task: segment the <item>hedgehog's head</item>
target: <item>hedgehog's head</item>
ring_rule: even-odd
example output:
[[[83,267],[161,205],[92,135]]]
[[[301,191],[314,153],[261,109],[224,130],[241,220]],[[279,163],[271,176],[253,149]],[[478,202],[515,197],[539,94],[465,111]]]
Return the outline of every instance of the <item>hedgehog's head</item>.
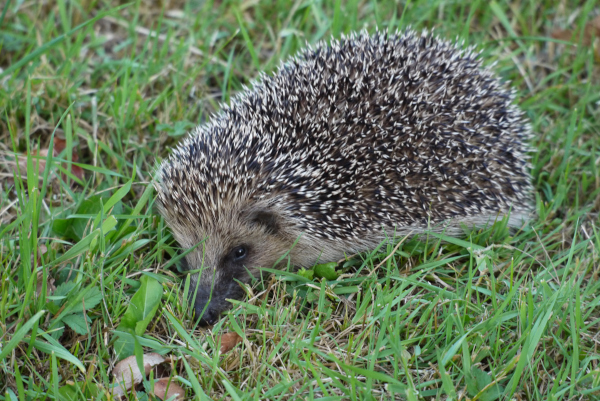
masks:
[[[156,185],[159,192],[157,202],[160,213],[164,216],[175,238],[183,250],[194,248],[185,257],[185,268],[191,271],[190,296],[196,315],[203,325],[215,323],[220,314],[233,306],[227,299],[242,299],[245,293],[241,284],[249,283],[253,277],[257,277],[260,267],[272,268],[281,256],[292,247],[293,242],[282,225],[282,217],[279,211],[272,203],[235,198],[213,203],[211,211],[199,206],[195,210],[191,209],[173,192],[166,193],[164,187]],[[205,189],[210,192],[210,188]]]
[[[182,233],[176,226],[172,225],[173,234],[185,249],[200,243],[195,249],[186,255],[187,266],[192,270],[201,270],[191,276],[190,299],[193,303],[196,315],[202,317],[202,323],[213,324],[222,312],[230,308],[232,304],[226,299],[241,299],[244,295],[244,291],[240,283],[249,283],[252,277],[257,277],[260,267],[272,268],[280,257],[292,246],[286,235],[282,235],[281,221],[277,212],[271,209],[262,207],[252,207],[239,210],[232,210],[222,214],[213,222],[207,225],[186,227],[186,231],[194,230],[192,237],[198,242],[192,244],[188,242],[187,235]]]

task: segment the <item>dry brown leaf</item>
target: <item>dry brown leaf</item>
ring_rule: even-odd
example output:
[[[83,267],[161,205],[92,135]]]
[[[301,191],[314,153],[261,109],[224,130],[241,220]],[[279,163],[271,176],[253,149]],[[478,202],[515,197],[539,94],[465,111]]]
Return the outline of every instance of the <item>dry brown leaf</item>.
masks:
[[[162,378],[155,381],[154,386],[154,395],[162,400],[167,400],[174,396],[175,401],[184,399],[185,393],[184,389],[174,380],[170,380],[170,378]]]
[[[34,166],[39,163],[38,172],[39,170],[39,178],[42,179],[46,166],[46,161],[45,159],[48,155],[49,149],[41,149],[39,153],[35,150],[31,152],[31,156],[37,156],[39,157],[32,160]],[[53,157],[58,156],[66,147],[66,140],[55,137],[53,143]],[[27,174],[27,157],[23,155],[18,157],[18,166],[22,176]],[[82,168],[72,164],[71,167],[71,173],[82,181],[84,178],[84,172]],[[72,156],[72,162],[78,162],[79,160],[78,154],[73,149]],[[63,162],[62,167],[67,169],[67,164]],[[63,180],[66,180],[66,175],[62,175]]]
[[[120,361],[113,370],[113,383],[120,383],[120,385],[112,388],[112,394],[116,397],[121,397],[128,393],[131,388],[137,384],[141,383],[142,379],[148,374],[153,367],[164,362],[165,360],[162,356],[156,353],[143,354],[144,373],[143,376],[139,369],[135,355],[130,356]]]
[[[81,180],[85,179],[84,178],[84,171],[81,167],[74,165],[72,165],[71,172],[74,176]],[[64,180],[64,177],[63,178]]]
[[[230,351],[236,344],[242,341],[242,337],[237,334],[238,333],[232,332],[228,332],[230,333],[226,333],[221,336],[221,343],[220,352],[223,353]]]
[[[46,162],[45,158],[47,157],[48,153],[48,149],[42,149],[39,153],[40,160],[33,158],[32,163],[35,167],[39,160],[39,165],[38,169],[40,178],[41,179],[46,166]],[[18,161],[18,165],[22,176],[25,176],[27,173],[27,156],[19,156]],[[34,150],[32,153],[32,156],[36,156],[38,151]]]
[[[63,151],[66,147],[66,140],[64,139],[59,138],[55,136],[54,139],[53,154],[58,154]]]

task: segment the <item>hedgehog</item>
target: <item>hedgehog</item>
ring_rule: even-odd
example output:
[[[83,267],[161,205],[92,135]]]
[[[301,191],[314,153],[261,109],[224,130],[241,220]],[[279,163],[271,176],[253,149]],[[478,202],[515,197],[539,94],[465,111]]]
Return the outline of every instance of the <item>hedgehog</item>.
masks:
[[[464,226],[482,226],[504,217],[511,228],[528,220],[533,210],[528,141],[531,129],[523,113],[515,104],[516,94],[481,59],[480,53],[457,42],[445,40],[430,32],[403,31],[392,34],[359,32],[310,47],[282,65],[271,76],[262,73],[250,89],[246,87],[216,114],[189,134],[157,168],[154,181],[157,207],[182,249],[194,248],[184,258],[191,275],[191,303],[202,324],[214,324],[231,305],[228,299],[243,299],[245,292],[240,283],[249,283],[263,268],[302,267],[343,259],[345,255],[371,250],[392,237],[436,231],[455,236],[464,232]]]

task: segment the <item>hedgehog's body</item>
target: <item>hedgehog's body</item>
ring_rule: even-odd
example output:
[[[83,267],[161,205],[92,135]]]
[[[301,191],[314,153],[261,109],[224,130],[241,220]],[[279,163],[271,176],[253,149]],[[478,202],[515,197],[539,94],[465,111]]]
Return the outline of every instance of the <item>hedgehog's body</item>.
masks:
[[[234,279],[248,281],[247,269],[252,273],[256,267],[271,267],[288,250],[291,264],[301,267],[342,258],[344,254],[368,250],[387,237],[436,229],[452,233],[461,223],[481,225],[510,213],[509,225],[519,224],[531,210],[531,187],[525,143],[530,131],[520,110],[512,104],[514,97],[488,69],[482,67],[477,55],[429,35],[410,32],[397,36],[361,35],[311,49],[282,67],[273,77],[263,76],[252,90],[246,91],[183,142],[159,168],[156,183],[160,208],[181,247],[188,248],[206,240],[186,257],[190,268],[210,267],[200,275],[196,311],[202,312],[212,291],[212,299],[204,315],[209,322],[228,306],[225,298],[238,298],[243,294]]]

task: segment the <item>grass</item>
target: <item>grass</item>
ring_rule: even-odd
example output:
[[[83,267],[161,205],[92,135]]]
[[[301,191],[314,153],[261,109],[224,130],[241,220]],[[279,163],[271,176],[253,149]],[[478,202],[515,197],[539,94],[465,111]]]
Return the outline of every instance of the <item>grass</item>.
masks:
[[[153,377],[170,376],[186,390],[187,399],[253,399],[600,400],[600,229],[598,215],[600,204],[600,71],[594,46],[566,44],[551,38],[555,29],[573,29],[575,41],[600,8],[596,1],[475,2],[416,1],[403,3],[366,1],[182,1],[120,3],[103,1],[10,2],[0,7],[0,342],[0,400],[107,399],[113,367],[123,355],[156,351],[173,359],[155,371],[128,399],[152,399]],[[203,121],[262,71],[273,71],[281,61],[311,43],[356,30],[394,29],[407,27],[435,29],[440,36],[460,38],[482,50],[485,58],[497,62],[496,70],[518,90],[520,102],[534,128],[532,160],[537,216],[527,228],[511,233],[500,222],[491,228],[467,232],[462,240],[435,235],[388,245],[346,261],[337,281],[309,280],[291,272],[278,272],[248,288],[249,295],[211,329],[197,328],[182,297],[189,284],[177,271],[178,250],[163,222],[153,208],[153,192],[148,187],[157,158],[164,157],[192,126]],[[228,353],[219,354],[220,333],[237,332],[244,340]],[[44,158],[36,152],[57,143],[52,138],[64,139],[64,151]],[[41,174],[37,164],[47,162]]]

